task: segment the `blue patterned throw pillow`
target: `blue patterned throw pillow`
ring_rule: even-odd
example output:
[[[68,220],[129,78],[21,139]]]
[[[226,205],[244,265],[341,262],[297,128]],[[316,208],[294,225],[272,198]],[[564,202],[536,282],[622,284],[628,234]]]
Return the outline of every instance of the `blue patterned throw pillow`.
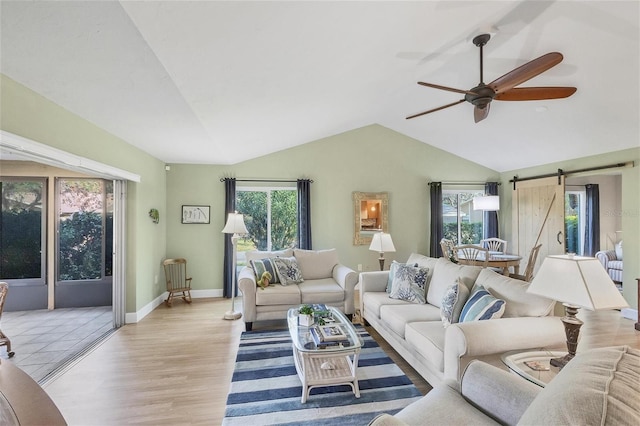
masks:
[[[455,284],[448,288],[445,293],[441,305],[441,317],[444,328],[459,321],[461,312],[469,295],[469,289],[458,279]]]
[[[276,268],[279,276],[280,282],[284,286],[292,284],[298,284],[304,281],[296,260],[295,257],[286,258],[282,258],[278,257],[273,259]]]
[[[494,298],[483,286],[477,286],[465,304],[460,315],[459,322],[464,322],[502,318],[505,308],[505,300]]]
[[[398,264],[395,273],[389,295],[390,298],[405,300],[413,303],[422,304],[426,304],[426,288],[428,273],[428,268],[422,268],[414,266]]]
[[[256,276],[256,280],[260,280],[264,272],[269,272],[271,275],[271,279],[269,280],[269,284],[274,284],[279,282],[277,271],[272,258],[263,258],[265,259],[254,260],[250,260],[251,266]]]

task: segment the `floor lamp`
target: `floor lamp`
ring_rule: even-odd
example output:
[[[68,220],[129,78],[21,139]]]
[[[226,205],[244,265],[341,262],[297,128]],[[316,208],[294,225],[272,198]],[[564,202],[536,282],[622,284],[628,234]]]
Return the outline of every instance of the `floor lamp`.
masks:
[[[224,315],[224,320],[236,320],[242,317],[242,313],[235,311],[235,306],[234,302],[236,291],[236,253],[237,241],[241,234],[247,234],[248,232],[243,219],[243,215],[236,212],[234,213],[229,213],[227,222],[221,233],[232,234],[231,239],[233,248],[232,263],[232,279],[231,310],[226,312]]]

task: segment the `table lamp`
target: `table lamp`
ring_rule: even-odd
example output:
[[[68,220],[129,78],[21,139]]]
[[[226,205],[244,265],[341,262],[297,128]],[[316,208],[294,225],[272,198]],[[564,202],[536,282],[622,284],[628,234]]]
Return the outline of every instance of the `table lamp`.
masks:
[[[579,330],[583,322],[575,316],[581,306],[589,310],[617,309],[629,306],[597,258],[570,255],[556,255],[546,257],[542,265],[529,286],[527,292],[549,298],[563,303],[565,310],[565,315],[562,319],[564,324],[567,341],[568,354],[563,357],[551,359],[551,365],[561,368],[565,365],[575,356],[578,343]]]
[[[248,232],[243,219],[243,215],[236,212],[234,213],[229,213],[227,221],[221,233],[232,234],[231,240],[233,249],[232,264],[232,283],[231,306],[231,310],[226,312],[224,315],[224,319],[229,320],[235,320],[241,318],[242,314],[235,311],[234,299],[236,292],[236,251],[237,241],[241,234],[247,234]]]
[[[393,244],[390,234],[381,232],[373,235],[372,241],[368,250],[380,252],[379,262],[381,272],[384,268],[384,262],[385,264],[384,253],[387,252],[395,252],[396,250]]]

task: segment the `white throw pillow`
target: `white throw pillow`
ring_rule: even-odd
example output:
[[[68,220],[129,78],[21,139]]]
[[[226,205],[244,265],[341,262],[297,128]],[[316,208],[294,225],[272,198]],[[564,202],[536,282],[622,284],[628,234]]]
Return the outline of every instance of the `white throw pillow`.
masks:
[[[274,258],[273,263],[275,264],[281,284],[285,286],[291,284],[298,284],[304,281],[296,260],[293,256],[289,258]]]
[[[456,283],[449,287],[445,293],[442,301],[441,314],[443,325],[445,327],[458,322],[462,310],[469,295],[469,290],[466,285],[457,280]]]
[[[623,260],[623,256],[622,241],[621,241],[615,245],[615,251],[617,260],[621,261]]]

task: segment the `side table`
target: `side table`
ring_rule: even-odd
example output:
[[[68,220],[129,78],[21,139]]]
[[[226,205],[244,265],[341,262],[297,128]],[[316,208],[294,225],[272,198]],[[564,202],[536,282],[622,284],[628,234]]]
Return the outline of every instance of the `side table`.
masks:
[[[541,387],[545,387],[558,373],[561,369],[550,365],[550,359],[565,356],[567,352],[562,352],[543,350],[533,350],[531,351],[513,351],[503,354],[501,358],[503,363],[508,367],[510,371]]]

